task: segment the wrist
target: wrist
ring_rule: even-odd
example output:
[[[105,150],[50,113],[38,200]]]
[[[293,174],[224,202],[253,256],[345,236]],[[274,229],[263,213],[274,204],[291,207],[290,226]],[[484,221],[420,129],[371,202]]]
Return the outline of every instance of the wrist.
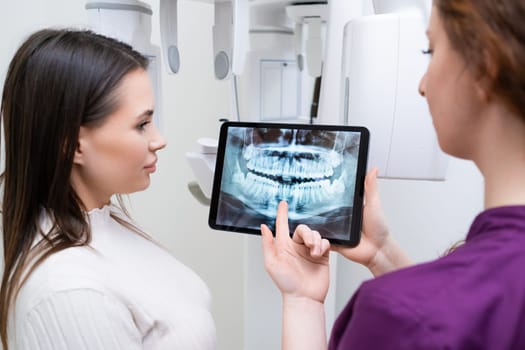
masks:
[[[324,303],[318,300],[307,297],[288,294],[282,294],[283,306],[282,350],[323,350],[327,348],[327,344],[325,316]]]
[[[389,235],[386,239],[385,244],[381,247],[367,266],[374,276],[376,277],[388,272],[412,265],[412,261],[411,260],[392,237]]]
[[[310,297],[294,295],[294,294],[283,293],[282,296],[283,308],[289,308],[305,310],[317,310],[320,308],[324,310],[324,302]]]

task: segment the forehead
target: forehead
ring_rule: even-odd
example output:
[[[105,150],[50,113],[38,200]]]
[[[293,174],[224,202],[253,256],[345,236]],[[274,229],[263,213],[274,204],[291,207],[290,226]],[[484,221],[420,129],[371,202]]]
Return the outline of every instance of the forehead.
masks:
[[[126,74],[122,80],[116,92],[118,100],[120,104],[128,104],[130,105],[143,103],[147,103],[151,104],[150,109],[154,102],[154,98],[153,91],[150,79],[146,71],[142,69],[137,69]]]
[[[145,112],[154,110],[154,95],[150,79],[146,71],[142,69],[138,69],[126,74],[121,81],[119,85],[114,92],[113,98],[116,108],[115,110],[102,119],[95,125],[97,128],[107,126],[112,124],[133,123],[139,118],[143,116]]]
[[[430,20],[429,18],[428,32],[426,32],[430,35],[433,35],[440,31],[441,27],[441,20],[439,14],[439,10],[435,7],[437,6],[433,6],[431,11]]]
[[[154,95],[152,85],[146,70],[139,69],[129,73],[124,77],[116,91],[117,110],[112,114],[134,117],[140,116],[145,110],[154,110]]]

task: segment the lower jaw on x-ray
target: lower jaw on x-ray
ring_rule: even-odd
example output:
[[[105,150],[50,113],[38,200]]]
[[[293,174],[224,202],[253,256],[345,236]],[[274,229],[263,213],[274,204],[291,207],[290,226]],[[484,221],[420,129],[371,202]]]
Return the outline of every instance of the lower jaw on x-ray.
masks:
[[[360,140],[360,132],[288,128],[284,127],[268,128],[229,127],[222,162],[222,169],[216,216],[216,224],[232,228],[247,228],[258,231],[263,222],[274,230],[276,213],[279,202],[285,200],[288,204],[288,215],[291,231],[301,222],[319,231],[323,237],[345,240],[349,236],[353,210]]]

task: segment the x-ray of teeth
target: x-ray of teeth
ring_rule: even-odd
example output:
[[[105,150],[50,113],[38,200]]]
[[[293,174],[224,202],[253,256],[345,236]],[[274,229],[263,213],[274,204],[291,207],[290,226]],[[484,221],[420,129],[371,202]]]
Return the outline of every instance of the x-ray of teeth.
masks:
[[[333,229],[325,234],[334,238],[346,238],[336,236],[348,234],[348,226],[351,219],[360,137],[359,132],[273,128],[254,128],[232,127],[229,132],[226,144],[218,211],[218,218],[222,225],[258,228],[262,222],[273,228],[278,203],[282,200],[288,201],[289,210],[288,214],[291,225],[306,223],[313,227],[331,224]]]

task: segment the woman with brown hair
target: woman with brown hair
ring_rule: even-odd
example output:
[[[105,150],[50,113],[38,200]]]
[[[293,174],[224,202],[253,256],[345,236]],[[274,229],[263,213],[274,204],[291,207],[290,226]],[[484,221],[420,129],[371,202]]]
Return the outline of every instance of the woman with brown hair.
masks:
[[[149,186],[151,174],[156,171],[157,153],[167,144],[153,122],[154,104],[153,90],[147,72],[148,60],[126,44],[86,31],[62,30],[42,30],[30,36],[19,48],[10,64],[3,91],[1,109],[6,155],[3,176],[2,222],[4,250],[4,270],[0,293],[0,332],[3,350],[70,349],[212,349],[215,345],[215,330],[210,310],[209,292],[202,280],[155,243],[133,223],[122,206],[112,203],[112,197],[121,195],[143,190]]]
[[[328,259],[329,243],[306,226],[299,226],[291,239],[288,232],[286,203],[281,203],[278,212],[275,241],[268,227],[262,226],[265,267],[281,291],[283,300],[283,349],[403,349],[525,349],[525,202],[525,2],[518,0],[434,0],[428,31],[430,63],[418,89],[427,100],[440,146],[448,154],[473,161],[485,178],[485,210],[475,218],[463,244],[445,256],[429,263],[413,265],[390,235],[384,220],[376,186],[377,169],[367,175],[365,186],[366,200],[363,228],[363,239],[356,248],[332,247],[344,256],[369,268],[376,278],[362,284],[337,319],[328,346],[326,341],[323,303],[327,293],[329,276]]]

